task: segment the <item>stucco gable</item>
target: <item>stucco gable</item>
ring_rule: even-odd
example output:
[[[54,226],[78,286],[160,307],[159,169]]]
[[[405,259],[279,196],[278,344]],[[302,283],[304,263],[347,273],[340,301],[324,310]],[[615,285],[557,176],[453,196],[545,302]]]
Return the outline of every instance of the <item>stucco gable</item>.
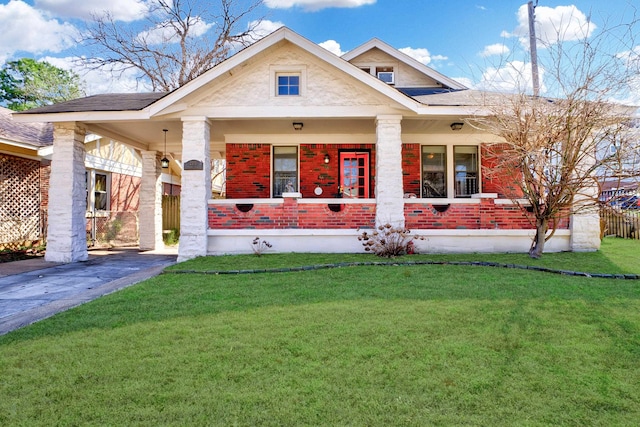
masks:
[[[458,82],[427,66],[378,39],[375,38],[350,51],[343,55],[342,58],[359,67],[367,67],[375,65],[394,65],[396,75],[395,87],[441,87],[456,90],[462,90],[467,88]]]
[[[286,42],[264,55],[249,66],[239,65],[219,81],[213,80],[205,87],[200,89],[201,95],[190,102],[188,108],[199,110],[220,107],[242,107],[289,108],[293,107],[308,108],[338,106],[342,107],[359,106],[387,106],[394,101],[341,70],[335,68],[292,43]],[[281,73],[301,73],[301,96],[276,96],[276,74]],[[356,73],[361,72],[355,68]]]

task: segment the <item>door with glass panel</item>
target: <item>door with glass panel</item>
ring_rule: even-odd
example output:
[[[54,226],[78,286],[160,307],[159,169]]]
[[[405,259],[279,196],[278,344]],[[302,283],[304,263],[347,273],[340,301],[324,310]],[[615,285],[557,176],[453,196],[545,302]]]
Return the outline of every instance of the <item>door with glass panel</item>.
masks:
[[[367,152],[340,152],[340,188],[342,193],[342,197],[351,198],[369,198],[370,173],[369,171],[370,161],[370,154]]]

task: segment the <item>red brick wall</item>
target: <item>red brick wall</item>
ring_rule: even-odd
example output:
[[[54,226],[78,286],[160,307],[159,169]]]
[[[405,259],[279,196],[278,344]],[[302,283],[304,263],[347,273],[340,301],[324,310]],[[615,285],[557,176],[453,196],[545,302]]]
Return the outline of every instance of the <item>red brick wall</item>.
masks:
[[[484,143],[481,147],[481,159],[482,191],[485,193],[498,193],[500,198],[515,198],[522,197],[522,192],[518,185],[516,185],[517,180],[522,179],[521,174],[514,169],[509,171],[505,170],[500,170],[498,165],[499,163],[498,157],[505,148],[498,145],[489,146]]]
[[[227,152],[226,157],[227,161],[226,174],[227,183],[226,187],[227,191],[227,198],[270,198],[270,169],[271,156],[270,154],[271,146],[267,144],[228,144],[226,147]]]
[[[375,197],[375,146],[372,144],[302,144],[300,147],[300,191],[304,198],[328,198],[335,197],[338,192],[339,180],[339,151],[366,151],[370,152],[370,198]],[[315,195],[314,191],[317,186],[322,188],[323,192],[320,196]],[[329,165],[324,163],[324,158],[327,153],[330,157]]]
[[[181,186],[176,184],[164,183],[163,184],[163,195],[180,195],[181,193]]]
[[[412,193],[417,197],[421,197],[421,148],[419,144],[403,144],[402,149],[402,157],[403,189],[405,194]]]
[[[482,199],[480,204],[460,204],[438,205],[415,203],[405,204],[405,223],[407,228],[412,229],[530,229],[535,228],[535,221],[532,215],[524,209],[512,204],[495,204],[493,199]],[[558,229],[567,229],[569,225],[569,218],[563,218],[558,225]],[[437,209],[441,207],[442,212]]]
[[[134,212],[138,211],[139,205],[139,195],[141,182],[141,178],[122,174],[112,173],[111,178],[110,207],[110,211],[129,212]]]
[[[49,196],[49,185],[51,169],[51,160],[41,160],[40,165],[40,206],[42,211],[46,212],[48,208]]]
[[[244,229],[248,228],[261,229],[294,229],[298,228],[307,229],[350,229],[373,226],[375,217],[375,204],[348,204],[342,205],[342,210],[338,212],[332,211],[327,204],[300,204],[294,199],[286,198],[284,203],[262,204],[255,204],[249,212],[242,212],[234,205],[209,205],[208,212],[209,229]]]
[[[249,212],[241,212],[235,204],[211,204],[208,209],[208,221],[210,229],[297,229],[350,229],[373,226],[375,221],[375,204],[332,204],[322,204],[299,203],[294,199],[287,198],[283,203],[254,204]],[[435,205],[424,203],[412,203],[404,205],[406,226],[411,229],[534,229],[531,214],[515,205],[495,205],[493,199],[482,199],[481,203],[467,204]],[[570,221],[566,218],[561,220],[558,228],[567,229]],[[331,207],[341,207],[337,213]],[[437,209],[447,207],[441,212]]]

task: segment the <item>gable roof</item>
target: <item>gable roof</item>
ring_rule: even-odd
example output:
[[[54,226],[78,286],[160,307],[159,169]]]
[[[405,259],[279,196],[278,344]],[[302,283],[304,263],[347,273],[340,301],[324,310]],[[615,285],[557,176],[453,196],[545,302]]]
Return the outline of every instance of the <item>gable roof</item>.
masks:
[[[439,95],[446,92],[466,91],[466,87],[375,38],[340,57],[286,27],[281,27],[269,35],[238,52],[191,81],[171,92],[141,93],[100,94],[21,112],[15,116],[18,121],[29,121],[27,115],[42,115],[43,120],[58,121],[90,120],[146,119],[169,112],[176,112],[186,107],[182,103],[184,99],[226,73],[230,72],[250,59],[283,41],[287,41],[375,90],[410,111],[423,114],[425,105],[432,105],[427,100],[430,96]],[[421,90],[417,88],[395,88],[369,74],[363,72],[348,61],[373,48],[377,48],[412,67],[443,85],[443,88],[433,88]],[[457,103],[447,105],[461,105]]]
[[[350,61],[359,56],[375,48],[380,50],[396,59],[409,65],[424,74],[430,77],[447,88],[455,90],[462,90],[467,89],[467,87],[427,66],[406,54],[400,51],[377,38],[374,38],[346,53],[341,57],[347,61]]]
[[[12,117],[13,111],[0,106],[0,142],[10,143],[14,142],[35,148],[39,148],[49,146],[53,144],[53,125],[50,123],[22,123],[14,121]]]
[[[418,105],[417,101],[407,96],[371,75],[364,73],[357,67],[340,57],[286,27],[281,27],[272,33],[247,47],[171,93],[151,106],[151,114],[157,114],[171,105],[177,103],[190,94],[222,75],[231,71],[256,55],[283,41],[287,41],[360,81],[397,102],[406,108],[415,111]]]

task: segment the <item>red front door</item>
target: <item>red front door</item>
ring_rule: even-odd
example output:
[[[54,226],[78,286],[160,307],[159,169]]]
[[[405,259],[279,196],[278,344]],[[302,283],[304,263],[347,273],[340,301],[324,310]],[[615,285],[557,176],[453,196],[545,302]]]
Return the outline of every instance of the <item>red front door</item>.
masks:
[[[370,154],[367,152],[340,152],[340,180],[343,197],[354,198],[369,198],[369,166]]]

